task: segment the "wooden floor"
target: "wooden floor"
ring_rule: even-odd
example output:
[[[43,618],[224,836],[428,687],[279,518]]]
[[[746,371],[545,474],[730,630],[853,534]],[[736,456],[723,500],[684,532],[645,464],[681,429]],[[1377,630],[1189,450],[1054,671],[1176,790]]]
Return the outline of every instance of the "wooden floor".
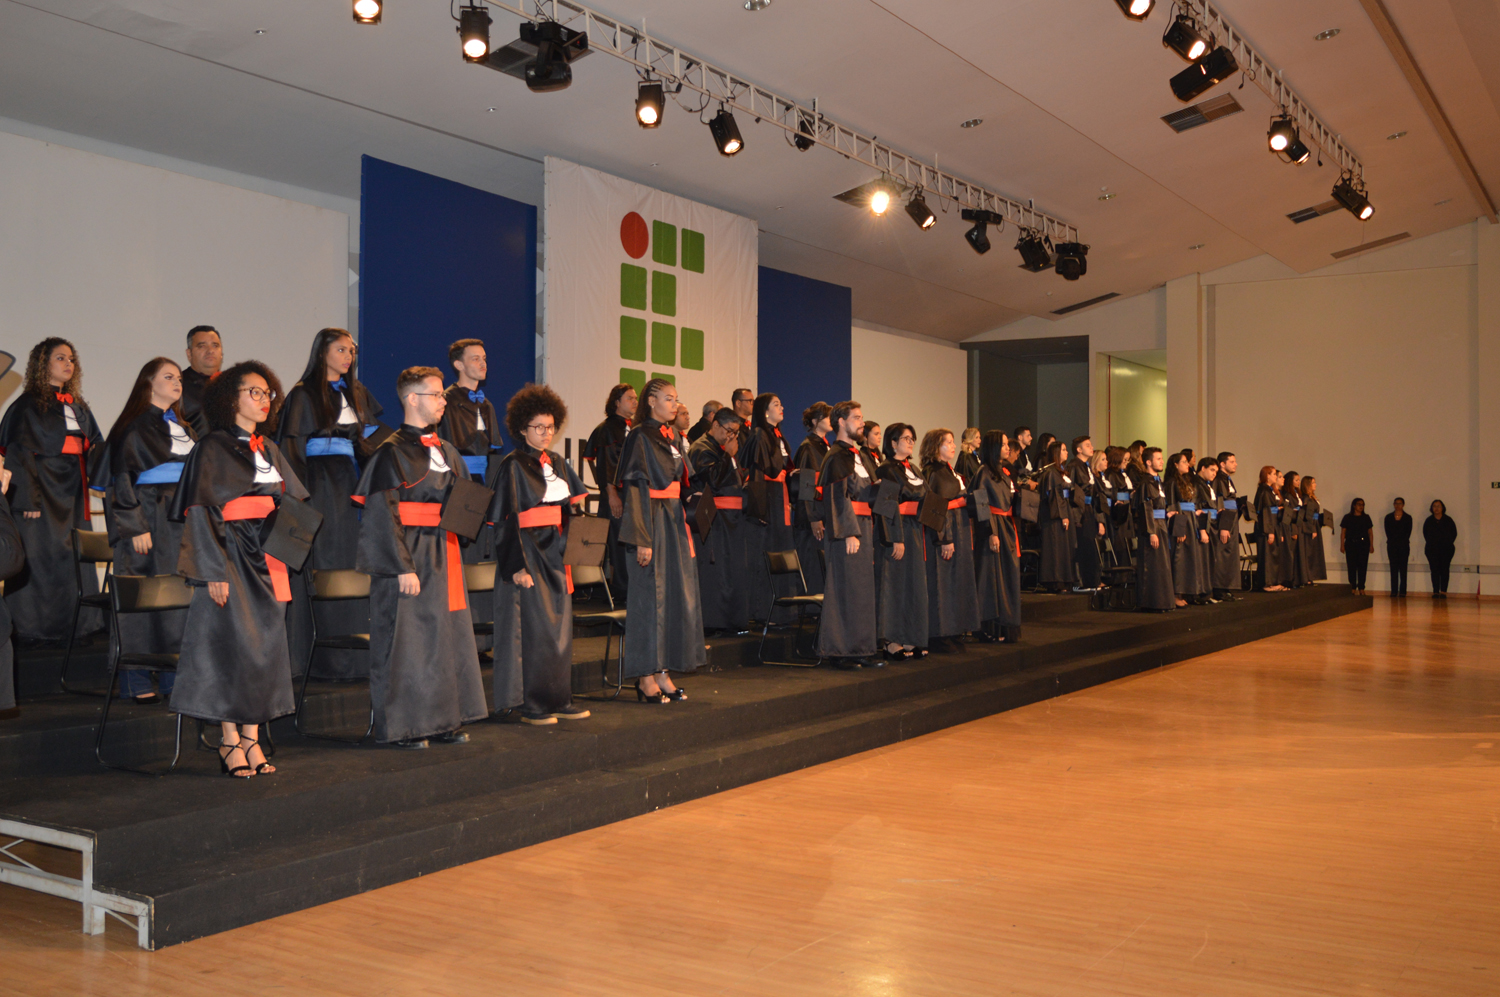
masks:
[[[469,995],[1000,995],[1500,995],[1500,605],[1420,599],[1373,610],[592,831],[152,954],[135,949],[131,932],[114,923],[102,939],[79,934],[77,906],[0,885],[0,994]]]

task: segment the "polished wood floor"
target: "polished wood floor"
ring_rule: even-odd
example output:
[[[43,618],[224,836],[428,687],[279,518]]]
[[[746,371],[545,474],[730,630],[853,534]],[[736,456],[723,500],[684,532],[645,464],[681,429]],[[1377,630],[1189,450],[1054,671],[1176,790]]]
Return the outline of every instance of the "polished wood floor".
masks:
[[[1500,995],[1500,605],[1469,601],[1379,600],[1373,610],[560,840],[162,951],[142,953],[122,925],[98,939],[79,934],[77,906],[0,885],[0,994],[471,995],[1000,995],[1441,995]]]

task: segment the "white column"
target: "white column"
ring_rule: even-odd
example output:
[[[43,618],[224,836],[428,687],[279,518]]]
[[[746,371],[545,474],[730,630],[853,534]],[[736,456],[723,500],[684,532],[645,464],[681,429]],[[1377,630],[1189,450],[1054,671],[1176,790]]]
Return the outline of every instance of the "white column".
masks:
[[[1190,447],[1201,456],[1206,444],[1205,406],[1206,398],[1206,356],[1199,275],[1195,273],[1167,282],[1165,314],[1167,362],[1167,417],[1168,437],[1165,448],[1170,452]],[[1152,446],[1161,441],[1151,441]]]

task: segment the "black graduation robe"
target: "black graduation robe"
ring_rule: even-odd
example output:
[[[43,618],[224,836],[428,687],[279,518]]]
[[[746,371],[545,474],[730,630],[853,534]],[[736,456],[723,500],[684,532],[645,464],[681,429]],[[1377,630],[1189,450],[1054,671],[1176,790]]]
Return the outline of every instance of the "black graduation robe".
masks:
[[[1226,474],[1221,470],[1215,482],[1221,505],[1221,512],[1218,518],[1219,529],[1229,531],[1228,542],[1219,542],[1217,535],[1212,549],[1214,558],[1214,588],[1224,590],[1238,590],[1242,588],[1240,561],[1240,521],[1253,518],[1252,501],[1238,491],[1231,475]]]
[[[24,548],[7,500],[4,496],[0,494],[0,582],[15,576],[23,569],[25,562]],[[14,661],[11,637],[12,629],[11,618],[5,601],[0,598],[0,711],[15,708],[14,687]]]
[[[878,542],[872,508],[880,483],[878,466],[853,443],[835,440],[818,471],[822,497],[818,507],[825,534],[822,543],[828,567],[818,642],[818,656],[832,658],[854,658],[872,655],[877,651],[876,600],[874,552]],[[845,541],[850,536],[859,538],[858,551],[848,554]]]
[[[22,393],[15,398],[0,424],[0,449],[5,455],[6,468],[14,473],[8,500],[27,555],[25,569],[7,583],[5,596],[16,634],[23,639],[67,640],[77,591],[71,537],[72,529],[92,530],[86,479],[98,476],[103,439],[88,406],[82,399],[73,399],[70,404],[78,429],[67,429],[64,404],[50,390],[40,410],[34,396]],[[88,634],[103,626],[100,612],[85,607],[78,620],[78,634]],[[84,594],[97,594],[98,586],[94,571],[83,572]],[[41,512],[40,518],[26,518],[26,512]],[[63,453],[65,444],[82,452]]]
[[[1208,591],[1208,580],[1205,576],[1206,559],[1199,555],[1206,545],[1202,543],[1197,516],[1197,492],[1194,484],[1195,476],[1190,476],[1185,486],[1175,478],[1168,479],[1166,489],[1169,513],[1169,529],[1172,541],[1172,571],[1175,591],[1179,597],[1195,597]]]
[[[376,428],[382,408],[361,382],[345,378],[346,386],[334,392],[334,405],[341,409],[340,400],[348,403],[357,421],[362,410],[363,421],[320,425],[310,388],[299,381],[289,392],[279,418],[277,444],[310,495],[309,502],[324,518],[304,567],[293,585],[294,598],[288,621],[294,673],[301,673],[311,648],[312,630],[309,570],[354,569],[360,530],[360,509],[351,500],[370,451],[364,441],[368,431]],[[369,605],[365,599],[322,604],[318,608],[318,628],[325,633],[369,633]],[[313,677],[344,680],[367,677],[370,657],[362,651],[320,649],[312,664]],[[331,446],[352,449],[353,456],[341,453],[311,454],[307,451]]]
[[[117,575],[176,575],[183,528],[182,522],[173,521],[169,515],[178,486],[177,480],[141,484],[143,473],[150,479],[180,474],[197,438],[191,426],[167,420],[162,410],[150,404],[109,448],[110,481],[105,504],[109,538],[114,550],[113,572]],[[154,613],[121,615],[118,624],[125,651],[133,653],[178,653],[188,609]],[[146,533],[152,537],[152,549],[143,555],[135,552],[132,539]]]
[[[1280,519],[1281,507],[1280,497],[1270,486],[1263,484],[1258,486],[1253,505],[1254,519],[1253,534],[1259,553],[1256,569],[1255,587],[1259,589],[1281,584],[1283,553],[1286,547]]]
[[[419,525],[420,512],[432,516],[446,499],[454,477],[465,472],[457,449],[418,428],[405,425],[374,450],[354,493],[364,499],[355,568],[371,575],[369,672],[376,740],[385,743],[448,733],[488,715],[457,538],[437,525]],[[414,597],[401,595],[397,576],[417,573],[421,591]],[[402,511],[405,504],[420,504],[426,508]],[[437,450],[446,469],[436,463],[431,450]],[[437,441],[432,448],[422,442],[425,437]]]
[[[926,482],[909,461],[898,461],[892,458],[885,461],[879,467],[880,479],[895,482],[900,486],[897,514],[887,518],[884,529],[885,541],[875,553],[878,594],[877,631],[881,640],[923,648],[928,645],[929,601],[927,590],[927,559],[937,555],[926,548],[926,536],[919,519],[921,504],[926,494]],[[903,557],[897,561],[893,555],[895,542],[903,545]]]
[[[1012,511],[1013,490],[1009,468],[994,469],[982,465],[973,489],[976,504],[974,554],[980,622],[1006,627],[1020,626],[1021,618],[1020,583],[1020,545]],[[999,551],[990,551],[990,536],[999,536]]]
[[[690,493],[696,498],[688,514],[696,525],[705,517],[697,508],[698,503],[712,502],[714,509],[707,536],[697,531],[698,548],[697,567],[704,627],[739,632],[745,629],[750,618],[750,567],[747,546],[750,531],[745,524],[743,474],[736,459],[729,456],[712,436],[704,434],[689,448]]]
[[[701,417],[688,431],[686,435],[690,444],[695,443],[706,434],[713,422],[713,416]]]
[[[1219,542],[1217,520],[1222,508],[1216,486],[1195,473],[1192,478],[1196,491],[1197,527],[1209,536],[1207,543],[1200,543],[1195,549],[1199,564],[1202,594],[1209,594],[1215,587],[1213,578],[1214,551]]]
[[[779,427],[752,430],[743,442],[737,460],[746,472],[746,496],[747,555],[749,559],[750,581],[749,595],[752,619],[782,624],[795,620],[795,611],[788,608],[771,609],[774,597],[803,594],[795,577],[781,576],[772,581],[765,556],[768,551],[795,550],[792,508],[787,478],[792,472],[790,454]],[[803,575],[809,577],[808,565],[803,564]]]
[[[1074,484],[1070,500],[1076,545],[1074,559],[1081,585],[1086,588],[1097,588],[1101,582],[1100,537],[1099,527],[1103,519],[1100,510],[1101,495],[1098,476],[1087,461],[1075,457],[1066,462],[1065,469]]]
[[[706,663],[695,546],[681,497],[687,481],[686,462],[674,430],[648,417],[627,436],[615,482],[621,490],[624,506],[619,542],[627,548],[630,585],[627,607],[628,621],[623,639],[622,662],[623,676],[636,679],[660,671],[692,672]],[[651,563],[643,568],[636,562],[635,547],[649,547],[653,551]]]
[[[1110,469],[1101,476],[1100,499],[1103,508],[1108,508],[1107,525],[1117,565],[1133,565],[1131,542],[1136,536],[1136,518],[1133,510],[1136,481],[1123,469]]]
[[[628,422],[621,416],[611,413],[593,430],[584,446],[582,456],[591,469],[595,484],[600,493],[600,514],[610,517],[610,525],[607,539],[611,569],[610,580],[613,595],[617,601],[624,601],[628,595],[629,573],[626,553],[619,541],[620,519],[615,517],[607,497],[606,488],[616,481],[623,446],[630,429]]]
[[[524,443],[495,463],[495,494],[487,519],[494,524],[497,563],[493,601],[495,628],[493,687],[495,710],[517,709],[530,716],[549,715],[567,708],[572,702],[572,581],[564,562],[568,521],[587,496],[587,489],[567,461],[558,452],[546,451],[547,465],[541,464],[542,453]],[[524,569],[531,575],[534,585],[525,589],[513,581],[515,574]]]
[[[939,462],[935,467],[927,468],[926,484],[930,502],[934,494],[948,506],[941,531],[924,524],[927,553],[926,565],[929,613],[929,638],[951,637],[978,629],[980,622],[976,586],[970,504],[972,500],[965,481],[946,463]],[[944,560],[940,547],[950,543],[954,545],[954,556]]]
[[[1322,530],[1323,530],[1321,505],[1316,498],[1309,498],[1304,508],[1304,542],[1307,553],[1309,582],[1327,579],[1326,560]]]
[[[824,592],[823,569],[818,554],[823,545],[812,533],[811,522],[821,518],[819,497],[816,493],[809,495],[802,494],[800,474],[792,473],[809,469],[819,474],[830,448],[822,436],[810,433],[799,446],[794,456],[792,470],[788,474],[788,488],[794,507],[793,535],[809,594]]]
[[[275,443],[268,439],[217,429],[199,441],[188,457],[170,509],[170,519],[184,524],[176,571],[196,585],[184,627],[171,710],[203,721],[260,724],[293,712],[292,667],[288,649],[285,602],[278,599],[276,574],[289,589],[284,567],[268,561],[260,546],[264,518],[225,518],[225,508],[235,499],[263,497],[278,505],[284,494],[305,501],[308,493]],[[222,608],[210,598],[205,584],[227,581],[230,595]]]
[[[182,394],[179,403],[184,418],[193,430],[195,439],[200,439],[208,434],[209,426],[203,410],[203,400],[205,389],[214,376],[202,374],[190,366],[181,369]]]
[[[1172,568],[1172,545],[1167,494],[1161,479],[1154,475],[1138,477],[1133,510],[1138,541],[1135,563],[1137,574],[1137,602],[1139,609],[1170,610],[1175,608],[1174,582]],[[1159,543],[1154,548],[1150,540],[1154,535]]]
[[[437,435],[453,445],[464,458],[467,472],[472,480],[494,490],[503,446],[502,428],[494,405],[485,396],[482,388],[472,393],[456,383],[445,389],[446,407]],[[463,538],[464,563],[477,563],[496,559],[493,531],[488,522],[473,541]],[[476,619],[482,620],[482,615],[476,612]]]
[[[1072,503],[1075,483],[1064,469],[1049,464],[1040,475],[1038,489],[1041,501],[1038,522],[1041,535],[1041,555],[1038,581],[1043,585],[1071,588],[1075,583],[1074,560],[1077,545],[1076,534],[1078,524]]]
[[[977,481],[981,466],[980,460],[975,452],[959,447],[954,466],[955,471],[967,482],[972,484]]]
[[[1280,566],[1282,584],[1288,587],[1295,587],[1306,584],[1306,557],[1302,542],[1302,510],[1299,496],[1283,494],[1279,498],[1280,509],[1278,539],[1284,544]]]

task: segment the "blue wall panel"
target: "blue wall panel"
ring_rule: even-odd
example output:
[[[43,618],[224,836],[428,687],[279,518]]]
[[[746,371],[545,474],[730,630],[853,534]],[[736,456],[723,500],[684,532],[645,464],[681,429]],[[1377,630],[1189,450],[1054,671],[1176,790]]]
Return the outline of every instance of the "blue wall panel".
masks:
[[[446,385],[456,376],[447,359],[447,346],[456,339],[472,337],[485,340],[489,369],[485,392],[500,413],[515,390],[535,377],[537,209],[533,206],[364,155],[362,159],[359,376],[385,408],[384,422],[399,426],[401,411],[395,395],[395,378],[406,366],[431,365],[443,371]]]
[[[793,452],[804,435],[800,415],[805,407],[820,399],[832,405],[851,397],[851,343],[852,293],[850,288],[765,267],[759,267],[758,341],[758,391],[777,393],[787,410],[783,432]]]

